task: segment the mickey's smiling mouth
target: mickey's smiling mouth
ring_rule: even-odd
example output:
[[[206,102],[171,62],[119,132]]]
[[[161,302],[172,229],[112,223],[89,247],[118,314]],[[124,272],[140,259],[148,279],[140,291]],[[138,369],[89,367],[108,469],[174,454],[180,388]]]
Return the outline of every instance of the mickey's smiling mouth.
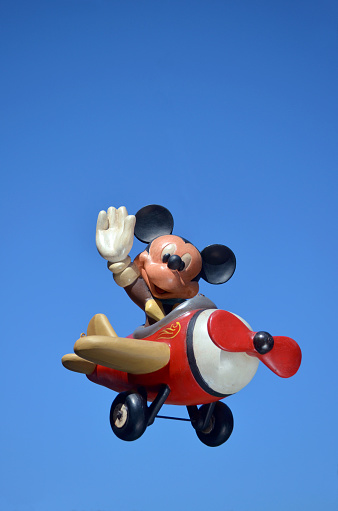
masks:
[[[160,288],[154,284],[152,285],[154,285],[154,289],[157,294],[163,294],[167,292],[167,291],[164,290]]]

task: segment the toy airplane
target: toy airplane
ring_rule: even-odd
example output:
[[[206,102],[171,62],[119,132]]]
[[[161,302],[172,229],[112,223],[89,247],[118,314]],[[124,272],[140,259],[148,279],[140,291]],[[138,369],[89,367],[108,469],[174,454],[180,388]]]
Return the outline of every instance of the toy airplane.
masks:
[[[186,405],[191,421],[199,439],[208,446],[219,446],[228,439],[233,429],[233,418],[230,409],[220,400],[239,391],[250,382],[257,370],[260,361],[279,376],[286,378],[292,376],[298,370],[301,360],[301,352],[297,342],[287,337],[272,337],[266,332],[254,333],[246,322],[235,314],[217,309],[213,303],[205,297],[198,295],[177,308],[163,319],[151,326],[138,328],[131,337],[121,338],[116,335],[106,316],[99,314],[93,317],[88,326],[87,334],[77,340],[74,347],[75,354],[65,355],[62,360],[64,366],[71,370],[85,373],[92,382],[105,386],[119,393],[111,406],[110,421],[113,432],[121,439],[130,441],[139,438],[154,420],[163,404]],[[147,401],[153,401],[148,408]]]
[[[273,337],[266,332],[253,332],[250,326],[237,315],[218,309],[212,301],[198,293],[200,278],[211,284],[221,284],[229,280],[235,271],[236,261],[234,254],[228,247],[218,244],[208,246],[201,251],[184,238],[172,235],[173,221],[171,213],[163,206],[151,205],[143,208],[134,216],[128,214],[124,207],[100,212],[97,223],[96,244],[101,256],[106,259],[115,281],[146,314],[145,325],[140,327],[131,335],[125,338],[118,337],[105,315],[99,314],[93,317],[88,326],[87,335],[83,334],[76,342],[74,348],[75,353],[63,356],[62,363],[68,369],[85,374],[92,382],[105,386],[119,393],[111,406],[110,421],[113,431],[120,439],[131,441],[140,437],[153,422],[164,403],[187,406],[189,417],[199,439],[208,446],[219,446],[228,439],[233,429],[233,416],[227,405],[220,400],[239,391],[249,383],[255,374],[260,360],[279,377],[290,378],[298,369],[301,362],[301,352],[297,343],[289,337]],[[134,235],[148,246],[132,262],[128,254],[132,246]]]

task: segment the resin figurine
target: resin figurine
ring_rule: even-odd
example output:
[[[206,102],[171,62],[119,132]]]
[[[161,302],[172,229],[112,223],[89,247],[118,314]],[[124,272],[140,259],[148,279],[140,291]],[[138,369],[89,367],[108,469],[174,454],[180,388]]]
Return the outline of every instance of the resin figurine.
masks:
[[[151,205],[143,208],[134,216],[128,214],[125,207],[99,212],[96,234],[96,245],[101,256],[108,261],[108,267],[118,285],[124,288],[130,298],[145,311],[145,323],[124,339],[118,336],[104,314],[96,314],[88,324],[87,332],[76,341],[73,354],[65,355],[61,362],[68,369],[85,374],[93,382],[107,387],[119,393],[111,406],[110,421],[113,431],[121,439],[129,441],[138,439],[154,421],[164,403],[187,406],[190,421],[199,439],[208,446],[219,446],[228,439],[233,429],[233,416],[228,406],[221,400],[239,391],[251,381],[261,361],[277,375],[286,378],[295,374],[301,364],[301,352],[297,343],[289,337],[273,336],[264,331],[253,332],[248,323],[235,314],[218,309],[212,301],[199,293],[199,278],[211,284],[221,284],[229,280],[235,271],[236,261],[234,254],[228,247],[218,244],[211,245],[200,251],[185,238],[172,234],[174,222],[171,213],[163,206]],[[129,254],[135,237],[148,245],[132,262]]]

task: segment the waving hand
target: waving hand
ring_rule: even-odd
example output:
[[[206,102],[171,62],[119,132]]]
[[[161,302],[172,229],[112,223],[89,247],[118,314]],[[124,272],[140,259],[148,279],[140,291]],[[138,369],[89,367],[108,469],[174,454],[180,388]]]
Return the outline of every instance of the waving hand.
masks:
[[[134,228],[136,220],[134,215],[129,215],[125,207],[116,208],[111,207],[106,211],[101,211],[98,216],[96,231],[96,246],[101,256],[105,259],[111,262],[118,262],[122,261],[128,256],[133,244],[134,232]]]

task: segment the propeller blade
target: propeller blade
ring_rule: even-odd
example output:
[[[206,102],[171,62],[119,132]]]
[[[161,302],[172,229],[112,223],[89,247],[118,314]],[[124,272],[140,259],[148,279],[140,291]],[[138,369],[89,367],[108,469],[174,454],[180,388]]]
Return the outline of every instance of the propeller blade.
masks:
[[[232,313],[222,310],[216,310],[209,317],[207,326],[209,335],[212,340],[220,349],[231,352],[254,352],[253,339],[254,334],[248,324]]]
[[[288,337],[280,336],[273,336],[274,342],[273,348],[267,353],[263,354],[259,354],[255,348],[253,342],[255,334],[244,320],[229,312],[221,310],[217,310],[208,318],[208,333],[213,342],[221,349],[231,352],[245,352],[250,355],[256,357],[278,376],[285,378],[293,376],[299,368],[302,356],[300,348],[294,340]]]
[[[298,370],[301,364],[302,354],[299,345],[292,338],[281,336],[274,336],[274,346],[271,351],[263,355],[255,354],[255,356],[277,375],[283,378],[287,378],[293,376]]]

